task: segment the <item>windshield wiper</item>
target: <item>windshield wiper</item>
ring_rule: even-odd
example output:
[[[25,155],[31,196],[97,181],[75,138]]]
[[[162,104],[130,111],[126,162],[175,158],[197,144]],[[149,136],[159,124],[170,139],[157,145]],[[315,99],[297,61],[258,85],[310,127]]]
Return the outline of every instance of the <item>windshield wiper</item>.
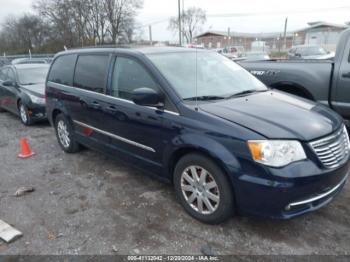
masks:
[[[21,85],[27,85],[25,86],[30,85],[36,85],[36,83],[25,83]]]
[[[227,97],[217,96],[213,96],[215,95],[209,96],[209,95],[207,96],[201,96],[193,97],[185,98],[182,100],[189,101],[197,101],[195,100],[202,101],[219,100],[227,99],[225,98]]]
[[[262,90],[250,89],[252,90],[247,90],[243,91],[227,96],[226,99],[228,99],[236,97],[243,96],[249,94],[260,92],[264,92],[268,90]]]

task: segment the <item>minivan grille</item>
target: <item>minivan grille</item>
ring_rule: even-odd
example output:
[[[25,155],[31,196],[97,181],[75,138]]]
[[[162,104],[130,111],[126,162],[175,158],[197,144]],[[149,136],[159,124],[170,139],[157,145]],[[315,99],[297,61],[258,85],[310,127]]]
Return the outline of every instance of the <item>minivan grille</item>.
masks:
[[[311,146],[317,155],[319,159],[326,168],[335,168],[341,165],[343,161],[347,158],[350,152],[350,147],[348,134],[345,126],[335,133],[327,137],[310,143]]]

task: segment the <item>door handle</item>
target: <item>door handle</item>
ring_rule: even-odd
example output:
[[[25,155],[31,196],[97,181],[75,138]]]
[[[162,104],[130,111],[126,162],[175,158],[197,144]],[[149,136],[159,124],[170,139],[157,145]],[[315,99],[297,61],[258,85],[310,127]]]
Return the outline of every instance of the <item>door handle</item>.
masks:
[[[95,109],[100,109],[101,107],[101,105],[97,102],[95,101],[91,103],[91,107]]]
[[[346,73],[344,73],[343,72],[342,77],[346,78],[350,78],[350,72]]]
[[[109,106],[107,109],[109,112],[114,113],[118,111],[118,109],[114,106]]]

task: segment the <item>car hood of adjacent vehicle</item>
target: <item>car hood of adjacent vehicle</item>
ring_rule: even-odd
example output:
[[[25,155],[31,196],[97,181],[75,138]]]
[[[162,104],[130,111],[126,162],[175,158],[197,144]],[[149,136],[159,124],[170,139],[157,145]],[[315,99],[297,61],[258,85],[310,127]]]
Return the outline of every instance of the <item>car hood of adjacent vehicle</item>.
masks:
[[[26,85],[21,85],[21,88],[25,90],[29,91],[35,95],[39,96],[40,97],[44,97],[45,93],[45,85],[44,83],[42,84]]]
[[[324,106],[302,99],[277,91],[266,91],[268,92],[257,93],[247,96],[203,104],[200,105],[201,110],[248,128],[270,139],[293,139],[305,141],[310,141],[332,133],[340,127],[342,123],[341,117],[337,114]]]

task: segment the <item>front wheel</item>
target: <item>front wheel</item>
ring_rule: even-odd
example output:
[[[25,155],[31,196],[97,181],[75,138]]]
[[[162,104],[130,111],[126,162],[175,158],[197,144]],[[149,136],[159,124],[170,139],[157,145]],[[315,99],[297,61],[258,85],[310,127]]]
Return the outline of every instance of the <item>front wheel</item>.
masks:
[[[23,125],[29,126],[33,124],[33,121],[30,115],[27,107],[21,102],[19,102],[18,107],[20,118]]]
[[[55,120],[55,124],[56,136],[60,146],[67,153],[75,153],[79,151],[80,151],[80,147],[79,143],[75,140],[72,126],[68,119],[62,114],[61,114],[57,116]]]
[[[225,174],[214,161],[207,157],[200,154],[189,154],[182,158],[177,164],[174,173],[174,184],[177,197],[184,208],[191,216],[205,223],[212,224],[217,224],[223,222],[231,217],[234,212],[234,194],[229,180]]]

